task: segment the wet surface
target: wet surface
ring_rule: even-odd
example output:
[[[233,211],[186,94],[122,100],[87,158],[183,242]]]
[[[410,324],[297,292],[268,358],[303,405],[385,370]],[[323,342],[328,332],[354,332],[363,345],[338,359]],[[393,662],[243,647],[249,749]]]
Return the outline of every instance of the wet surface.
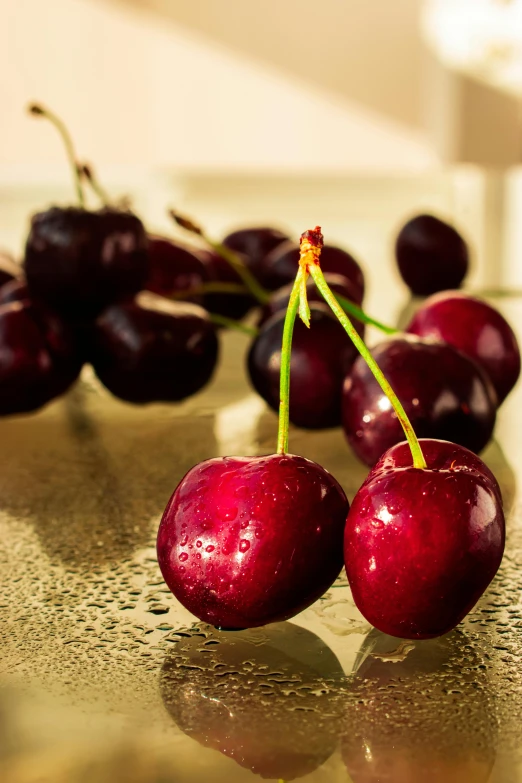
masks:
[[[72,782],[176,783],[186,781],[252,781],[256,779],[409,783],[515,783],[522,779],[522,508],[518,492],[522,451],[522,390],[519,385],[500,411],[495,440],[482,455],[500,481],[507,511],[508,543],[501,571],[467,621],[444,638],[427,642],[405,642],[373,631],[356,610],[343,577],[321,600],[290,622],[244,632],[220,632],[199,623],[175,601],[164,584],[156,562],[155,537],[162,510],[180,478],[197,461],[220,454],[268,453],[275,447],[276,419],[249,389],[241,362],[248,341],[241,335],[229,335],[224,342],[223,362],[211,387],[182,405],[134,407],[113,399],[99,387],[88,371],[75,391],[37,415],[0,420],[0,608],[0,779],[3,783]],[[313,459],[331,470],[352,497],[367,473],[351,454],[340,431],[305,433],[291,432],[291,450]],[[502,310],[522,335],[522,299],[502,298]]]

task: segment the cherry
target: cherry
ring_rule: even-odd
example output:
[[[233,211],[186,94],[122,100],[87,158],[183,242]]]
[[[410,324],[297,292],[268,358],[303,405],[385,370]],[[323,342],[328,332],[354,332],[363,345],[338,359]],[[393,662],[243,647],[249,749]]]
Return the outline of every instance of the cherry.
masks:
[[[270,298],[266,305],[262,309],[259,324],[260,326],[269,319],[274,313],[287,308],[291,293],[293,284],[289,284],[275,291]],[[325,278],[332,291],[350,300],[355,304],[360,304],[355,286],[350,280],[342,275],[331,273],[326,273]],[[314,280],[310,278],[307,282],[307,293],[308,301],[324,303],[322,296],[315,285]],[[354,324],[362,337],[364,333],[364,326],[359,322],[354,319]]]
[[[133,294],[142,288],[147,276],[147,237],[142,223],[134,214],[110,208],[104,208],[95,212],[79,207],[53,207],[33,217],[25,251],[24,269],[28,287],[32,295],[48,304],[58,312],[76,319],[95,316],[111,302]]]
[[[249,227],[229,233],[223,240],[222,244],[229,249],[239,253],[245,257],[247,266],[261,284],[266,286],[263,261],[267,254],[286,240],[288,236],[279,230],[271,227]],[[296,265],[294,264],[292,279],[295,275]]]
[[[178,401],[198,391],[210,380],[216,365],[218,353],[218,340],[205,310],[193,304],[173,302],[153,294],[141,293],[135,299],[115,304],[102,312],[87,335],[89,357],[97,375],[105,386],[115,395],[130,402],[141,403],[156,401]]]
[[[300,321],[295,324],[291,358],[291,371],[293,380],[290,391],[290,421],[297,426],[313,429],[341,426],[341,405],[343,381],[357,354],[353,344],[347,339],[343,329],[324,303],[314,302],[310,304],[311,324],[310,330]],[[280,398],[279,377],[281,362],[281,347],[285,317],[285,311],[279,310],[262,326],[259,334],[252,344],[247,361],[250,379],[255,389],[271,408],[278,411]],[[357,329],[362,330],[364,325],[359,324]]]
[[[15,301],[30,301],[31,297],[25,280],[21,278],[13,279],[0,286],[0,305],[9,303]]]
[[[425,296],[447,289],[459,288],[468,270],[468,248],[462,237],[452,226],[431,215],[424,214],[415,217],[406,223],[401,230],[396,240],[395,251],[398,267],[404,281],[415,295]]]
[[[210,277],[207,267],[195,252],[167,238],[148,234],[148,276],[144,288],[157,294],[168,297],[176,293],[199,287],[208,281]],[[192,301],[198,304],[203,304],[203,295],[195,295],[183,301]]]
[[[496,415],[496,396],[489,379],[472,360],[448,344],[433,342],[405,334],[381,343],[372,350],[372,355],[400,399],[418,435],[449,440],[478,452],[489,442],[493,431]],[[358,457],[369,465],[373,465],[385,451],[403,438],[401,426],[386,396],[362,358],[357,358],[345,380],[343,394],[343,426],[348,440]]]
[[[263,281],[267,288],[274,290],[293,282],[299,258],[299,245],[290,240],[276,247],[264,260],[262,273]],[[333,245],[324,245],[321,252],[321,267],[325,273],[332,273],[341,275],[349,280],[352,289],[348,298],[360,305],[363,300],[365,285],[363,272],[357,261],[349,253]]]
[[[313,603],[334,581],[342,568],[342,536],[349,505],[341,486],[323,467],[302,457],[282,453],[258,457],[230,457],[209,459],[192,468],[182,480],[169,501],[160,524],[157,543],[158,562],[167,585],[182,604],[201,620],[226,629],[254,627],[289,618]]]
[[[343,670],[337,658],[322,640],[310,631],[290,623],[276,623],[266,628],[229,634],[202,627],[192,632],[189,637],[180,639],[164,662],[160,677],[160,692],[166,708],[180,729],[203,746],[220,752],[241,766],[264,778],[290,780],[313,773],[335,752],[342,704],[334,687],[343,679]],[[226,677],[218,676],[225,671]]]
[[[347,520],[344,541],[346,570],[355,603],[368,622],[385,633],[407,639],[426,639],[446,633],[456,626],[474,606],[495,575],[502,559],[505,539],[505,524],[497,487],[493,485],[490,471],[482,470],[475,456],[470,457],[468,450],[440,441],[420,440],[428,468],[404,467],[406,443],[402,443],[392,448],[371,472],[355,497]]]
[[[405,331],[422,337],[443,341],[450,344],[475,360],[489,376],[496,390],[499,404],[503,401],[515,384],[519,376],[521,363],[519,347],[514,332],[501,314],[489,304],[466,293],[450,291],[437,294],[429,298],[416,312]]]
[[[67,390],[78,376],[82,365],[73,336],[64,323],[49,311],[26,300],[12,302],[0,305],[0,416],[36,410]]]
[[[213,314],[223,315],[228,318],[241,319],[257,304],[256,300],[248,291],[243,294],[233,293],[216,293],[210,292],[204,294],[203,304],[206,309]],[[244,288],[243,282],[238,274],[225,259],[214,250],[198,249],[197,254],[205,264],[210,280],[217,283],[233,284]],[[246,257],[238,254],[241,259],[246,263]]]

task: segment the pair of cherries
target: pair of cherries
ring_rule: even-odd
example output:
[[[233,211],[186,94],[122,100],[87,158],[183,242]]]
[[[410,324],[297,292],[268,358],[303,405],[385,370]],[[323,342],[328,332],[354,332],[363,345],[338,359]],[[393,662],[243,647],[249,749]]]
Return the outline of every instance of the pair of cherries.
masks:
[[[281,402],[278,453],[267,456],[213,458],[196,466],[182,479],[165,509],[158,533],[158,561],[167,585],[182,604],[200,619],[225,629],[253,627],[289,618],[310,605],[330,587],[344,563],[355,602],[367,620],[385,633],[406,638],[429,638],[448,632],[470,611],[499,568],[504,548],[505,528],[499,484],[484,463],[469,450],[449,442],[430,439],[417,440],[406,415],[375,362],[326,285],[318,263],[323,235],[318,228],[302,236],[300,270],[289,301],[283,338],[281,369]],[[395,445],[381,457],[354,498],[351,508],[339,482],[321,466],[305,458],[287,453],[290,356],[292,328],[298,305],[302,316],[307,321],[305,284],[309,273],[375,374],[404,428],[408,442]]]

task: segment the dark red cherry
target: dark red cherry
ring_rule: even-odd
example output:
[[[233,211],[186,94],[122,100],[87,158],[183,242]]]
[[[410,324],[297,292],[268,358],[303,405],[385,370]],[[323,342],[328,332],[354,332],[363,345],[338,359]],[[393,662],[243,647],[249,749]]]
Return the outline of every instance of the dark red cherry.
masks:
[[[404,281],[415,295],[426,296],[443,290],[459,288],[468,271],[468,247],[461,235],[450,225],[431,215],[419,215],[405,224],[396,240],[395,252],[399,270]]]
[[[431,638],[446,633],[456,626],[474,606],[497,572],[504,550],[505,526],[501,503],[493,485],[489,471],[481,471],[475,457],[470,461],[468,451],[437,442],[426,448],[427,469],[403,467],[405,443],[394,448],[399,455],[398,465],[394,466],[394,449],[373,469],[355,497],[346,524],[344,546],[346,570],[354,601],[366,620],[378,629],[393,636],[411,639]],[[435,468],[429,457],[438,451]]]
[[[20,277],[22,273],[22,269],[9,254],[1,250],[0,251],[0,287],[9,282]]]
[[[263,269],[263,260],[268,253],[283,242],[289,237],[279,230],[269,227],[252,227],[238,230],[228,234],[223,240],[223,244],[232,250],[241,254],[245,257],[247,266],[261,284],[265,285]],[[297,267],[294,267],[294,278],[295,276]]]
[[[201,389],[211,378],[217,362],[218,343],[215,331],[205,310],[193,304],[173,302],[143,291],[135,299],[113,305],[101,313],[87,337],[89,357],[98,377],[111,392],[122,399],[136,403],[181,400]]]
[[[293,282],[275,291],[266,305],[262,308],[259,325],[261,325],[276,312],[287,309],[291,293],[293,286]],[[348,299],[358,305],[358,294],[355,287],[351,281],[342,275],[327,272],[324,276],[329,286],[335,294],[338,294]],[[317,302],[324,303],[324,299],[318,290],[312,278],[310,276],[307,282],[307,297],[310,302]],[[362,336],[364,333],[364,326],[361,322],[354,319],[352,322]]]
[[[201,745],[231,758],[239,765],[264,778],[291,780],[314,773],[336,750],[343,702],[336,687],[343,679],[343,669],[330,648],[315,634],[291,623],[276,623],[261,629],[226,633],[200,626],[189,638],[181,638],[165,660],[160,675],[160,691],[167,710],[182,731]]]
[[[417,310],[406,331],[419,336],[447,342],[457,348],[480,364],[490,378],[496,390],[499,404],[503,401],[515,384],[519,376],[521,363],[519,348],[515,334],[503,316],[493,307],[486,302],[464,293],[452,291],[440,293],[431,297]]]
[[[291,241],[287,241],[276,248],[264,259],[262,266],[262,272],[264,283],[269,290],[274,290],[294,281],[299,261],[299,244]],[[357,261],[347,252],[336,246],[325,244],[321,252],[321,267],[324,273],[332,273],[341,275],[350,281],[352,289],[350,297],[359,306],[363,300],[365,285],[363,272]]]
[[[148,276],[143,288],[157,294],[168,297],[176,293],[199,287],[210,279],[207,267],[195,252],[167,238],[148,234]],[[193,296],[183,301],[191,301],[199,304],[203,304],[203,294]]]
[[[134,294],[142,288],[147,276],[147,237],[142,222],[132,213],[109,208],[94,212],[76,207],[54,207],[33,217],[26,245],[24,270],[30,292],[36,298],[47,303],[58,312],[78,320],[95,315],[111,302]]]
[[[346,335],[343,328],[325,304],[313,301],[310,305],[311,320],[310,330],[297,318],[293,334],[291,362],[290,407],[290,421],[297,426],[313,429],[341,426],[341,404],[343,381],[357,354],[356,349]],[[250,379],[255,389],[274,411],[278,411],[280,396],[279,384],[282,338],[286,311],[278,310],[261,328],[250,349],[247,362]]]
[[[198,618],[213,625],[228,629],[253,627],[287,619],[309,606],[329,588],[339,573],[342,565],[342,537],[349,503],[339,483],[321,466],[300,456],[271,454],[263,457],[232,457],[209,459],[194,467],[181,481],[167,505],[159,528],[157,544],[158,562],[166,583],[177,599]]]
[[[12,279],[0,286],[0,304],[5,304],[16,301],[30,301],[31,297],[26,283],[23,278],[19,278],[15,279]]]
[[[217,314],[237,320],[243,318],[257,303],[256,299],[250,294],[222,293],[206,293],[203,299],[203,305],[210,313]],[[206,266],[210,281],[218,283],[231,283],[244,286],[240,277],[227,261],[215,251],[198,248],[197,253]],[[238,253],[239,258],[246,264],[246,256]]]
[[[407,335],[392,338],[379,344],[372,350],[372,354],[401,402],[418,436],[449,440],[477,452],[481,451],[491,438],[496,418],[496,395],[489,379],[475,362],[448,344],[435,342]],[[386,450],[404,438],[402,428],[388,400],[362,358],[357,358],[345,380],[343,395],[343,426],[348,440],[358,457],[369,465],[373,465]]]
[[[67,390],[78,376],[82,365],[72,334],[58,316],[26,300],[0,305],[0,415],[28,412],[36,410]]]

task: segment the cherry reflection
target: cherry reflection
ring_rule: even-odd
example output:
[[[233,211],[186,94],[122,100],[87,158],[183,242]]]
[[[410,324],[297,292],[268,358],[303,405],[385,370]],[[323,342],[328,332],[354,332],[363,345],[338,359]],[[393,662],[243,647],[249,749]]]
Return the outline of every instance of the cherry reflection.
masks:
[[[180,641],[164,662],[160,677],[160,690],[166,708],[180,729],[203,746],[217,750],[263,778],[292,780],[314,772],[329,758],[337,747],[342,704],[337,687],[342,681],[343,671],[337,658],[325,643],[313,633],[291,623],[284,622],[257,629],[225,633],[204,625],[204,630]]]

